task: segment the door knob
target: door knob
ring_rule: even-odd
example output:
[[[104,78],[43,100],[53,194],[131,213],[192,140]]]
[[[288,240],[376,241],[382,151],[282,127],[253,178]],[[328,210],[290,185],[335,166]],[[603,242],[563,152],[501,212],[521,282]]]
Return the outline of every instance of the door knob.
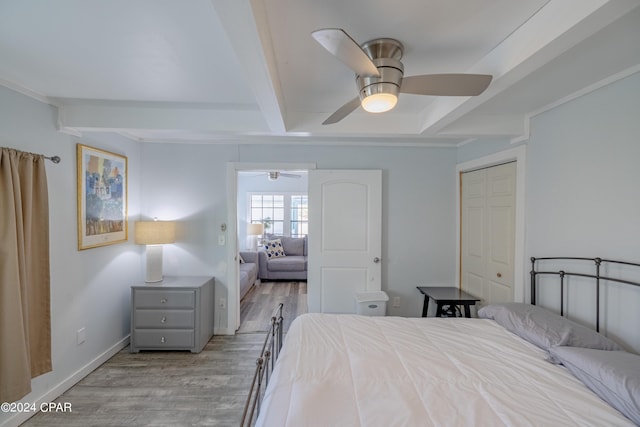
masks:
[[[373,261],[374,263],[378,263],[380,262],[380,258],[378,257],[374,257]]]
[[[502,274],[498,272],[497,275],[498,278],[501,278],[502,276]]]

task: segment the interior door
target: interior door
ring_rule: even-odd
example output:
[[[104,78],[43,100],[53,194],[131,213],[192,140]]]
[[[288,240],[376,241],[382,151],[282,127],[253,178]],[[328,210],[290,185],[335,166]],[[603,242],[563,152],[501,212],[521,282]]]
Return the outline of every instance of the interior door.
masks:
[[[309,222],[308,307],[310,312],[343,313],[354,313],[356,309],[354,294],[359,291],[381,291],[381,235],[382,175],[380,170],[312,170],[309,175]]]
[[[509,163],[462,174],[461,249],[461,285],[462,289],[482,299],[482,304],[514,301],[515,205],[515,191],[516,163]]]

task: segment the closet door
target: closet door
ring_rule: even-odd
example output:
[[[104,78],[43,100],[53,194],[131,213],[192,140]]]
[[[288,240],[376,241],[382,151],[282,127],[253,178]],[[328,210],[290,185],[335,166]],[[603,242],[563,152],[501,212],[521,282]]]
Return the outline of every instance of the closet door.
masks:
[[[482,304],[514,301],[514,261],[515,239],[515,188],[516,164],[513,162],[484,169],[463,173],[461,177],[462,188],[461,197],[461,288],[482,299]]]

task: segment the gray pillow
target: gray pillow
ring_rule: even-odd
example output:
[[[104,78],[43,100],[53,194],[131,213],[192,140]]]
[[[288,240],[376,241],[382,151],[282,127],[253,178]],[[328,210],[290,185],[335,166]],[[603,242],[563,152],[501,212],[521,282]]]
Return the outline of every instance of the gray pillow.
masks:
[[[596,394],[635,423],[640,425],[640,356],[624,351],[606,351],[586,348],[564,347],[557,347],[549,349],[551,356],[559,361],[577,378]]]
[[[520,303],[504,303],[484,306],[478,312],[479,317],[492,319],[513,333],[545,350],[555,346],[563,346],[580,347],[607,350],[623,350],[618,344],[597,332],[541,307],[533,305]]]

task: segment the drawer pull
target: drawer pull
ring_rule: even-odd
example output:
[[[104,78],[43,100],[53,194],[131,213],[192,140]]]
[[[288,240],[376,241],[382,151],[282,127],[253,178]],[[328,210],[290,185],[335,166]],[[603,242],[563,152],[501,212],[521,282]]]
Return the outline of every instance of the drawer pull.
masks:
[[[166,320],[166,316],[163,316],[161,319],[161,323],[165,323],[167,319]]]
[[[160,302],[163,304],[167,303],[167,298],[162,298]]]
[[[163,336],[160,341],[161,343],[165,343],[166,341],[165,337]]]

